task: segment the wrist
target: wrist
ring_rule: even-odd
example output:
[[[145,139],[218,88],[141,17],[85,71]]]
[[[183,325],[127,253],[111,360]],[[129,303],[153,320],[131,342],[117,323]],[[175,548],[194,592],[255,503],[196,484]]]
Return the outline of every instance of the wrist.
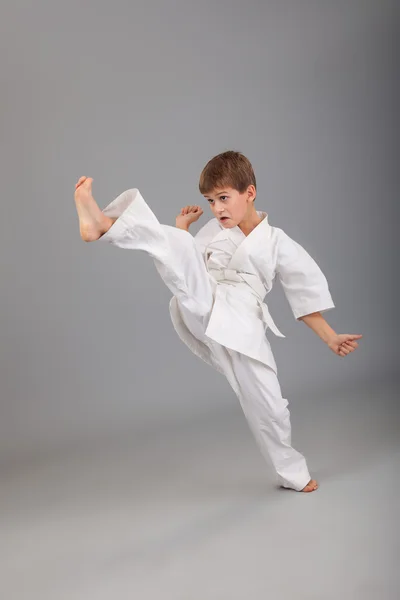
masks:
[[[178,219],[176,219],[176,221],[175,226],[180,229],[185,231],[189,232],[189,225],[181,223],[180,223]]]
[[[328,345],[334,344],[337,337],[336,333],[319,312],[315,313],[312,313],[303,317],[302,318],[306,325],[312,329],[319,337],[322,341]]]
[[[332,331],[333,332],[328,333],[322,338],[325,343],[329,346],[335,344],[337,336],[336,332]]]

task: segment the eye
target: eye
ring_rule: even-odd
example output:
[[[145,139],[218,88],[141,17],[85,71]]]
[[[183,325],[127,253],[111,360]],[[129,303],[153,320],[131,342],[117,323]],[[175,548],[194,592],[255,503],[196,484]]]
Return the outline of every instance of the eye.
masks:
[[[211,204],[214,202],[212,199],[208,199],[208,203]]]
[[[228,198],[227,196],[220,196],[220,200],[224,200]]]

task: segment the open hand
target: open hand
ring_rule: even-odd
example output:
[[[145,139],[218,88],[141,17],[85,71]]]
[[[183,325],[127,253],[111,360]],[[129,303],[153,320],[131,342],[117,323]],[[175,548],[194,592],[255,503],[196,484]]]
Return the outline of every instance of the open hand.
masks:
[[[198,220],[203,213],[203,211],[201,207],[197,205],[189,205],[181,209],[180,214],[176,218],[176,227],[187,228],[194,222]]]
[[[346,356],[358,348],[358,344],[356,340],[361,339],[363,336],[359,334],[339,334],[334,337],[329,343],[328,341],[328,347],[337,355],[342,357]]]

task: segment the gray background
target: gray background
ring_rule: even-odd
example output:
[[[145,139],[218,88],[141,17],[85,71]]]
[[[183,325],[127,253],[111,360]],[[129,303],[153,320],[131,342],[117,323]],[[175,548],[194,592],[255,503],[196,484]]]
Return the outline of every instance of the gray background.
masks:
[[[398,132],[398,3],[387,0],[373,1],[174,1],[69,2],[2,2],[0,23],[1,89],[1,157],[2,217],[0,221],[1,291],[0,313],[1,351],[0,457],[4,465],[100,438],[143,431],[147,428],[229,409],[237,404],[226,381],[189,353],[173,331],[168,312],[169,294],[146,255],[80,242],[73,198],[74,183],[82,174],[94,177],[94,196],[102,207],[127,188],[138,187],[161,221],[171,224],[182,205],[203,202],[197,190],[199,172],[210,157],[230,147],[244,152],[253,163],[258,180],[258,207],[268,211],[271,223],[281,227],[308,249],[326,273],[337,308],[326,316],[337,331],[364,334],[360,350],[344,361],[334,356],[306,326],[295,322],[280,288],[270,295],[270,311],[288,339],[278,340],[271,336],[284,392],[293,405],[312,395],[324,402],[323,389],[331,395],[375,384],[395,376],[398,355],[397,284],[398,155],[395,151]]]
[[[112,600],[121,598],[177,600],[399,600],[399,499],[400,493],[397,283],[399,47],[399,3],[390,0],[162,1],[143,0],[32,2],[1,2],[0,25],[0,158],[2,205],[0,224],[0,597],[9,600]],[[287,339],[271,337],[283,390],[291,405],[294,446],[304,454],[320,488],[310,495],[278,490],[226,380],[185,349],[173,330],[168,311],[169,296],[147,255],[80,241],[73,197],[74,185],[80,175],[93,176],[95,197],[102,207],[127,188],[138,187],[161,221],[172,224],[182,205],[204,202],[197,190],[199,173],[208,159],[229,147],[244,152],[254,164],[258,180],[258,206],[314,256],[326,274],[337,308],[326,315],[336,331],[365,334],[358,351],[344,360],[334,356],[306,326],[295,321],[280,287],[269,296],[270,310]]]

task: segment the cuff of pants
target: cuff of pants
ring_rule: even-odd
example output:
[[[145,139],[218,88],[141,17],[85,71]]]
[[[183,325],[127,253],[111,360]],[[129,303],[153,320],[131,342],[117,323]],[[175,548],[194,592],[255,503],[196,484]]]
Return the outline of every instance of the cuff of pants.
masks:
[[[147,251],[151,254],[156,250],[155,253],[166,245],[165,235],[161,225],[154,214],[141,195],[138,189],[134,188],[126,191],[121,194],[114,200],[103,210],[103,214],[116,220],[110,228],[99,240],[113,244],[120,247],[131,248]]]
[[[137,219],[138,213],[138,208],[140,214],[140,205],[145,204],[143,199],[138,189],[134,188],[125,191],[116,198],[102,211],[105,216],[116,219],[114,223],[108,231],[98,240],[111,243],[115,240],[121,238],[132,225],[132,217],[136,216],[135,220]]]

